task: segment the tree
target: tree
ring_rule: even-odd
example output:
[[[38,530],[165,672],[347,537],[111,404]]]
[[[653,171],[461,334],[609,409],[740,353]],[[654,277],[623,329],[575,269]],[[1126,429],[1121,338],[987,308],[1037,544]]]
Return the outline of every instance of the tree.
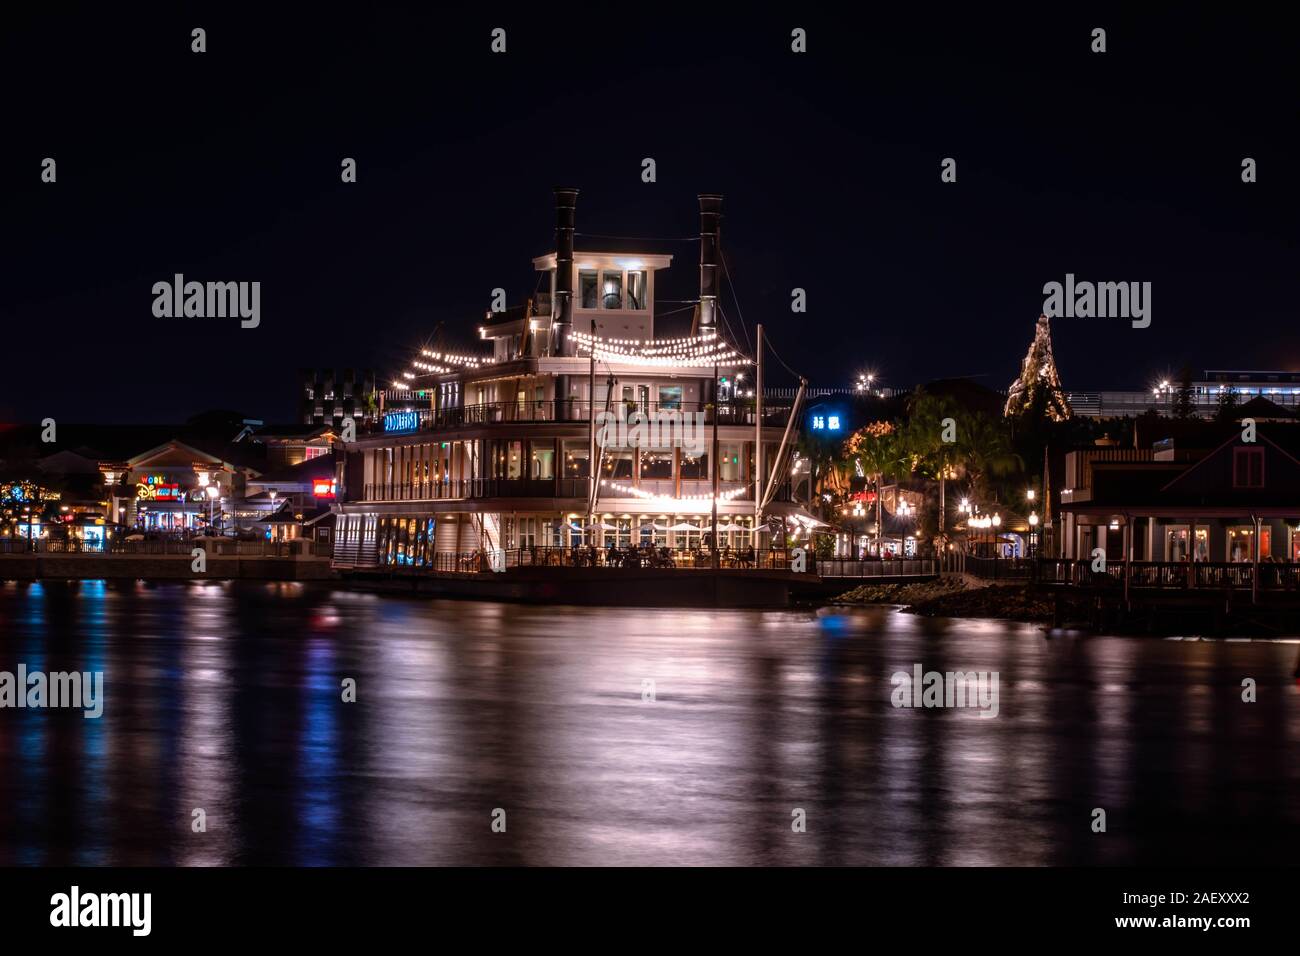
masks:
[[[1226,388],[1221,387],[1217,399],[1216,420],[1222,422],[1231,422],[1237,419],[1237,410],[1240,404],[1240,395],[1233,385]]]
[[[918,388],[909,400],[908,419],[902,430],[901,440],[904,451],[911,459],[911,469],[938,482],[939,494],[937,530],[940,534],[946,532],[946,482],[957,477],[963,454],[961,422],[967,417],[967,412],[950,397],[930,395]]]
[[[1194,398],[1192,384],[1192,374],[1189,368],[1184,367],[1180,374],[1179,384],[1174,403],[1174,417],[1179,420],[1186,421],[1195,416]]]
[[[876,553],[880,555],[880,545],[883,532],[881,500],[881,489],[884,478],[911,474],[910,460],[895,423],[884,421],[875,421],[853,433],[845,442],[848,464],[872,480],[876,497]]]

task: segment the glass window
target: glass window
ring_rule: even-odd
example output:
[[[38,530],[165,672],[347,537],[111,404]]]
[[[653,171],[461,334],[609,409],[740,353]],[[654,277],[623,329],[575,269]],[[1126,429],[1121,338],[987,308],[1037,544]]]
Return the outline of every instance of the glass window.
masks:
[[[538,531],[539,519],[531,516],[518,519],[517,547],[525,549],[536,547],[539,543],[539,536]]]
[[[669,449],[646,449],[641,452],[640,478],[644,480],[657,479],[673,479],[673,451]]]
[[[627,308],[634,310],[645,310],[647,306],[647,274],[643,271],[628,271],[627,276]]]
[[[723,442],[719,444],[720,460],[720,479],[724,481],[742,481],[741,460],[743,443]]]
[[[589,461],[589,445],[586,439],[563,441],[564,477],[569,478],[585,478],[590,477]]]
[[[658,386],[658,408],[662,410],[673,409],[681,409],[683,397],[683,386]]]
[[[681,478],[686,479],[706,479],[710,477],[708,466],[708,453],[703,453],[696,455],[683,450],[681,457]]]
[[[598,309],[598,280],[597,273],[593,271],[584,271],[579,274],[580,307],[586,309]]]
[[[530,446],[530,477],[537,479],[551,479],[555,477],[554,470],[554,441],[531,441]]]
[[[1253,527],[1248,526],[1236,526],[1227,528],[1227,561],[1232,562],[1248,562],[1253,561],[1254,543]]]
[[[604,542],[607,547],[611,544],[620,549],[625,549],[631,546],[632,538],[632,519],[628,516],[615,519],[606,514],[603,523],[608,527],[604,532]]]
[[[633,476],[633,449],[612,449],[606,448],[604,456],[601,477],[608,480],[631,480]]]
[[[623,291],[622,272],[603,272],[601,283],[601,308],[606,309],[623,309]]]

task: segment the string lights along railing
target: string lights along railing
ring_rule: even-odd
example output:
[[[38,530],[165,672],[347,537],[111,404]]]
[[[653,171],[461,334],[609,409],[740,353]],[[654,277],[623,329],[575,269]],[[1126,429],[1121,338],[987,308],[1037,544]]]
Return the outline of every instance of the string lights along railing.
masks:
[[[605,360],[627,360],[654,365],[668,366],[728,364],[749,364],[750,360],[711,332],[695,337],[660,340],[604,339],[575,331],[573,338],[579,350]]]
[[[707,494],[671,496],[650,492],[634,486],[621,484],[610,480],[602,479],[600,483],[602,487],[610,489],[619,494],[637,498],[641,500],[661,500],[667,502],[678,501],[711,501],[714,496]],[[745,492],[747,488],[741,487],[728,490],[717,495],[718,502],[725,502],[733,500]]]

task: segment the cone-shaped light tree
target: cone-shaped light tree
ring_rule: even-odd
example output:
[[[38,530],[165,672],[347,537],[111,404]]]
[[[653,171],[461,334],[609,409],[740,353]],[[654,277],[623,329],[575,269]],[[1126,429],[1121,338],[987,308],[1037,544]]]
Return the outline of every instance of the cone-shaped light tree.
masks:
[[[1061,385],[1053,356],[1049,317],[1043,313],[1037,320],[1034,338],[1023,361],[1020,374],[1009,390],[1004,412],[1006,417],[1020,417],[1027,414],[1044,415],[1054,421],[1060,421],[1071,417],[1072,411]]]

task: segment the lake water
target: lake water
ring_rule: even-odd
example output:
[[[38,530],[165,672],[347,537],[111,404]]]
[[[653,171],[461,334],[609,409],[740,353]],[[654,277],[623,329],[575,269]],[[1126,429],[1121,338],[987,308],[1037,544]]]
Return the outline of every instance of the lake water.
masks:
[[[103,716],[86,720],[78,710],[0,709],[0,864],[839,864],[908,865],[1294,863],[1300,843],[1300,700],[1294,676],[1300,644],[1284,641],[1190,641],[1046,634],[1034,625],[923,618],[885,608],[759,611],[569,608],[397,598],[302,584],[89,582],[0,583],[0,672],[103,671]],[[973,708],[901,708],[891,705],[891,674],[924,670],[998,673],[997,717]],[[1242,702],[1242,679],[1256,681],[1257,702]],[[1106,833],[1092,832],[1095,808],[1106,811]],[[346,679],[356,681],[357,702],[341,700]],[[195,809],[203,811],[207,832],[194,832]],[[504,811],[505,832],[492,831],[496,810]]]

